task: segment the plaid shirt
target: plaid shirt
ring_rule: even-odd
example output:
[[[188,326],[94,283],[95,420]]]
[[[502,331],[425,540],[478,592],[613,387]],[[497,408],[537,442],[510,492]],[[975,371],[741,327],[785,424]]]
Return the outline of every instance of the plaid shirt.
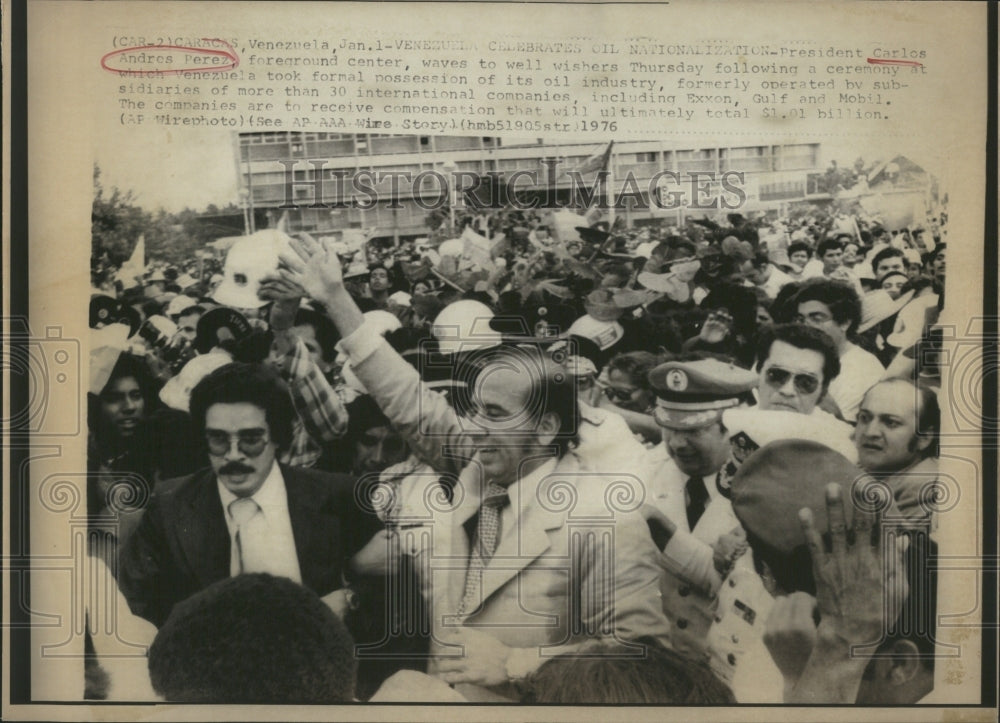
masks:
[[[293,424],[293,439],[290,447],[280,461],[291,466],[312,467],[322,455],[322,445],[343,436],[347,432],[348,414],[340,397],[331,386],[313,360],[308,350],[300,339],[296,338],[285,358],[282,370],[289,387],[292,401],[297,414]]]

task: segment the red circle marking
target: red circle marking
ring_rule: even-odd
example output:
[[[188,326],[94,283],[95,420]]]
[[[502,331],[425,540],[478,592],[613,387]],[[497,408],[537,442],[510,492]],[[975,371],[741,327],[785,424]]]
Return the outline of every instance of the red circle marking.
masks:
[[[221,43],[227,49],[192,48],[194,47],[170,45],[147,45],[124,48],[107,53],[101,59],[100,64],[103,69],[112,72],[147,76],[152,75],[158,76],[173,75],[189,72],[220,72],[232,70],[238,67],[240,60],[234,48],[228,43],[220,39],[205,38],[206,41]],[[201,66],[194,66],[189,68],[169,69],[160,70],[156,69],[142,69],[120,68],[112,66],[109,61],[122,54],[148,50],[157,50],[180,51],[191,54],[228,58],[230,62],[223,65]]]
[[[923,64],[917,61],[876,58],[868,58],[867,63],[875,65],[893,65],[913,67],[922,67]]]

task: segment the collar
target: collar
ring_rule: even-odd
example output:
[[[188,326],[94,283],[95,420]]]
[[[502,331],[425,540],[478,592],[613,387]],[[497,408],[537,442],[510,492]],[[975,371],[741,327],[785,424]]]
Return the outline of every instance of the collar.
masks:
[[[284,480],[276,459],[262,485],[251,497],[265,511],[283,508],[287,508],[287,498]],[[229,505],[238,497],[225,487],[216,476],[217,486],[224,511],[228,520],[230,520]]]

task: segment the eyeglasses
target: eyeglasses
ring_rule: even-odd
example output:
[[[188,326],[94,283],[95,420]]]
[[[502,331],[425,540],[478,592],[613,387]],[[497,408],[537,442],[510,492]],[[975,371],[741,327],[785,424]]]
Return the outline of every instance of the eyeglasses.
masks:
[[[605,385],[601,388],[604,394],[611,402],[629,402],[637,389],[624,389],[608,385]]]
[[[802,323],[823,324],[831,321],[833,317],[831,315],[817,311],[818,312],[813,312],[807,315],[798,314],[794,320],[798,323]]]
[[[269,441],[267,432],[263,430],[242,430],[233,435],[219,430],[206,430],[205,437],[210,453],[216,456],[224,456],[230,451],[233,439],[235,439],[240,452],[249,457],[256,457],[262,454]]]
[[[801,394],[808,395],[815,393],[820,385],[820,380],[814,376],[809,374],[801,373],[794,374],[790,371],[779,367],[769,367],[765,373],[765,380],[769,386],[779,389],[785,386],[790,378],[793,378],[794,387],[797,392]]]
[[[730,324],[733,322],[733,318],[728,312],[721,310],[715,310],[708,313],[706,320],[712,320],[726,324]]]

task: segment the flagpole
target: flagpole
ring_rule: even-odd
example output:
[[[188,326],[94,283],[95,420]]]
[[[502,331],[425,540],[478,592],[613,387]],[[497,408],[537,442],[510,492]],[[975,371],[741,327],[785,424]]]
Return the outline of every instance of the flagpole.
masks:
[[[609,145],[608,152],[607,169],[608,173],[606,181],[607,181],[608,207],[608,217],[609,231],[614,227],[615,221],[615,207],[614,203],[615,199],[613,190],[614,188],[614,154],[612,141]]]

